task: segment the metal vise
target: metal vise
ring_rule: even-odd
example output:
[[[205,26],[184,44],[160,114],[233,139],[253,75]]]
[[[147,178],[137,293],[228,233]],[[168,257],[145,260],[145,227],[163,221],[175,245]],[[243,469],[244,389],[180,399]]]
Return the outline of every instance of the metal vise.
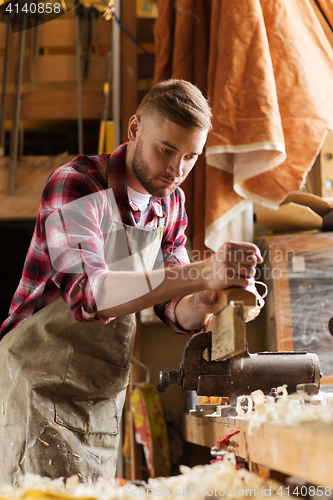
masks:
[[[167,370],[160,371],[160,384],[157,389],[162,393],[171,384],[179,384],[182,390],[196,390],[197,395],[229,397],[230,403],[234,405],[238,396],[260,389],[266,394],[270,393],[271,389],[286,384],[289,393],[296,392],[296,386],[300,384],[316,384],[319,391],[321,375],[318,356],[312,353],[302,352],[260,352],[252,355],[246,350],[243,354],[232,357],[222,361],[211,361],[212,332],[196,334],[187,342],[179,369]]]

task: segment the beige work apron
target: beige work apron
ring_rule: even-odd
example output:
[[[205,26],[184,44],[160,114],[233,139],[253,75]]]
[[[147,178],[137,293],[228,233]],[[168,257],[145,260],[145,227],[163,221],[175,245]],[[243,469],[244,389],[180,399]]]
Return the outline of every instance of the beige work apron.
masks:
[[[39,474],[53,478],[78,474],[83,482],[89,477],[114,476],[119,442],[119,427],[128,379],[130,362],[136,327],[134,314],[117,318],[106,325],[99,322],[84,323],[75,320],[63,299],[59,297],[9,332],[0,343],[0,484],[11,483],[16,484],[18,478],[27,472]],[[126,239],[132,260],[133,270],[152,269],[160,246],[163,230],[161,223],[157,229],[149,230],[128,226],[113,220],[104,250],[109,268],[119,257],[119,250]]]

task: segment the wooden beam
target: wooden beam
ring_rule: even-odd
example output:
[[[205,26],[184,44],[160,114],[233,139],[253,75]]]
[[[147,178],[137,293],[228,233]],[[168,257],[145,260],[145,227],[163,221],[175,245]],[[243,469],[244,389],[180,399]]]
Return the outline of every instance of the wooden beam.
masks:
[[[254,463],[290,475],[305,479],[308,483],[312,483],[316,485],[333,487],[333,478],[332,474],[333,462],[333,425],[317,424],[295,425],[289,426],[277,423],[265,423],[248,431],[248,421],[241,418],[205,417],[199,417],[192,415],[186,415],[184,421],[183,438],[187,441],[204,446],[213,447],[217,439],[232,429],[237,429],[241,432],[231,439],[240,445],[236,449],[237,455],[247,460],[250,464]]]
[[[68,19],[58,18],[41,25],[40,28],[40,41],[39,46],[42,48],[65,47],[72,47],[75,51],[75,19]],[[103,19],[99,19],[96,21],[96,25],[98,36],[98,46],[108,46],[110,31],[112,28],[112,23]],[[6,42],[6,23],[0,23],[0,49],[4,49]],[[13,48],[18,44],[18,33],[13,33]]]
[[[234,428],[235,428],[233,420],[229,422],[230,419],[224,419],[218,418],[218,426],[216,422],[216,418],[204,417],[199,417],[187,414],[185,417],[183,425],[183,439],[194,444],[211,448],[214,446],[217,440]],[[246,436],[247,425],[244,420],[244,424],[240,424],[237,428],[241,432],[231,438],[238,444],[236,451],[237,456],[247,459],[248,457],[248,453],[246,447],[245,434]]]
[[[40,203],[40,197],[44,186],[49,176],[54,169],[66,163],[72,159],[74,155],[67,155],[66,153],[56,156],[35,156],[23,157],[18,160],[17,167],[17,175],[15,195],[11,196],[7,195],[6,188],[8,181],[9,165],[10,161],[9,157],[4,157],[0,158],[0,219],[4,220],[27,219],[33,219],[36,217]]]
[[[77,95],[75,90],[71,91],[47,92],[29,93],[25,94],[25,120],[73,120],[77,119]],[[102,91],[98,92],[89,92],[82,93],[82,111],[83,119],[93,119],[100,120],[102,116],[104,99]],[[12,95],[8,95],[6,115],[6,119],[12,119],[13,99]]]
[[[54,55],[40,55],[34,68],[36,82],[40,83],[49,82],[55,82],[53,83],[72,81],[76,81],[76,54],[58,54]],[[87,78],[91,81],[104,81],[106,74],[106,66],[107,60],[106,56],[91,54],[89,60],[89,68]],[[9,68],[9,73],[8,77],[9,82],[14,82],[14,65],[12,64]],[[29,57],[27,68],[27,75],[31,75],[31,61]],[[2,80],[3,71],[2,70],[1,59],[0,61],[0,79]],[[27,81],[29,82],[29,77]]]

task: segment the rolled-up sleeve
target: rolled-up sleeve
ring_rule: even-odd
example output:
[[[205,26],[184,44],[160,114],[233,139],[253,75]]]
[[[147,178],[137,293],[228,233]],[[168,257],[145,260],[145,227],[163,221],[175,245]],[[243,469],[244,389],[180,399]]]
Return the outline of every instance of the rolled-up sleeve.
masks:
[[[72,314],[77,321],[99,321],[105,323],[111,319],[103,319],[95,316],[97,302],[103,286],[103,282],[109,271],[104,255],[104,245],[112,217],[107,191],[103,190],[91,193],[88,179],[80,179],[83,175],[70,168],[68,175],[63,175],[57,183],[52,183],[52,194],[45,196],[42,214],[43,249],[49,256],[51,279],[59,289],[62,297],[69,307]],[[95,185],[91,186],[91,190],[96,189]],[[81,191],[84,185],[85,190]]]

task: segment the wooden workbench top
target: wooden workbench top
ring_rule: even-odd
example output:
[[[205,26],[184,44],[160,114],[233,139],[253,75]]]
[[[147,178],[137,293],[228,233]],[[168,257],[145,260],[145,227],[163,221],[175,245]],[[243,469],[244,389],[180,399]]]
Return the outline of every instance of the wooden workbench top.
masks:
[[[189,442],[208,447],[214,447],[216,440],[234,428],[241,431],[231,439],[239,444],[236,453],[250,463],[258,464],[273,470],[304,479],[308,482],[320,486],[328,486],[333,487],[333,425],[317,424],[306,424],[290,426],[277,423],[266,423],[249,430],[248,421],[240,417],[198,417],[194,414],[186,414],[184,421],[183,439]]]

